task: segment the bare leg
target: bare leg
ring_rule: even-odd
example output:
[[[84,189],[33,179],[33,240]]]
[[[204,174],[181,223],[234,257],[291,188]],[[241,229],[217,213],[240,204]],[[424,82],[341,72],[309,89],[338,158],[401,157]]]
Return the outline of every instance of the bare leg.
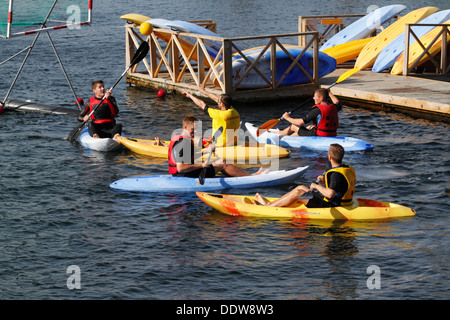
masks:
[[[291,125],[283,130],[279,131],[278,133],[281,135],[299,135],[297,134],[299,127],[296,126],[292,124]]]
[[[298,197],[299,197],[310,190],[310,189],[303,185],[299,185],[301,186],[298,186],[294,189],[273,202],[270,202],[263,198],[261,195],[257,194],[255,195],[255,199],[257,203],[254,202],[255,204],[260,204],[265,206],[278,207],[285,207],[290,205],[296,201]]]

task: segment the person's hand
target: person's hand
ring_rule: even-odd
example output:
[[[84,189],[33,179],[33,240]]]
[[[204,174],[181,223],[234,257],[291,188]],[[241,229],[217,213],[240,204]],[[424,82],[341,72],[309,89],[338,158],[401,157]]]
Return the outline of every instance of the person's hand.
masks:
[[[324,177],[325,176],[321,175],[317,177],[316,182],[317,183],[325,184],[324,183]]]
[[[89,115],[85,115],[83,118],[83,121],[86,122],[89,120]]]
[[[105,94],[105,99],[109,99],[111,96],[111,90],[108,89]]]
[[[289,112],[285,112],[282,116],[283,119],[288,120],[289,116],[290,118]]]

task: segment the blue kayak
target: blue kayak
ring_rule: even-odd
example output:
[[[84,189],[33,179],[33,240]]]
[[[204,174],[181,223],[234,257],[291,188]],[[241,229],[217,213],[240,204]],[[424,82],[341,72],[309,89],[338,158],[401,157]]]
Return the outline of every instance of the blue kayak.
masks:
[[[357,151],[373,151],[374,147],[373,145],[363,140],[355,138],[342,136],[340,137],[331,137],[309,136],[295,136],[279,135],[276,130],[272,129],[263,133],[258,138],[256,134],[258,127],[248,122],[244,125],[252,137],[259,143],[275,144],[283,147],[298,148],[305,148],[314,150],[327,151],[329,148],[330,144],[337,143],[341,145],[346,152]]]
[[[291,183],[301,176],[308,167],[306,166],[290,170],[271,171],[266,174],[245,176],[243,177],[229,177],[217,176],[213,178],[206,178],[204,184],[201,185],[198,178],[179,177],[175,177],[171,175],[156,175],[129,177],[118,180],[109,185],[113,189],[122,191],[141,192],[184,192],[205,191],[220,190],[234,188],[244,188],[265,187]]]

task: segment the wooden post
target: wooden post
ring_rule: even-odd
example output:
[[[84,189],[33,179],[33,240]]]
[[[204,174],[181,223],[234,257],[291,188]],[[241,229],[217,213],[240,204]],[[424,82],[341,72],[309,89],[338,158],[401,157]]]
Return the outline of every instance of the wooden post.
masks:
[[[178,35],[174,34],[172,34],[171,41],[170,40],[171,48],[171,56],[170,54],[171,60],[171,65],[173,72],[173,77],[172,81],[176,83],[180,81],[177,80],[180,73],[180,62],[179,58],[180,54],[179,53],[179,49],[174,40],[174,37],[178,37]]]
[[[125,52],[125,65],[126,67],[130,65],[131,63],[131,57],[134,56],[134,45],[132,41],[131,40],[131,31],[133,27],[132,25],[127,25],[125,30],[126,32],[126,41]]]
[[[313,76],[314,84],[316,85],[318,84],[319,76],[319,41],[318,36],[319,35],[315,34],[313,36],[314,39],[313,44],[313,63],[314,67],[313,72]]]
[[[224,68],[223,66],[224,82],[224,94],[231,95],[233,91],[232,70],[232,45],[231,40],[227,39],[224,39],[223,45],[224,47],[223,60]]]
[[[270,59],[271,67],[271,85],[272,89],[276,89],[277,87],[277,80],[276,76],[277,72],[276,67],[276,38],[271,38],[271,61]]]
[[[445,75],[447,72],[447,47],[448,27],[446,26],[442,26],[443,30],[442,36],[441,55],[441,71],[442,75]]]
[[[409,62],[409,48],[410,40],[409,42],[410,35],[410,31],[411,29],[410,24],[406,24],[405,27],[405,43],[403,55],[403,75],[406,76],[409,74],[408,66]]]
[[[205,78],[205,58],[204,53],[201,47],[199,42],[198,41],[196,46],[197,56],[197,64],[198,68],[197,72],[198,76],[198,81],[199,81],[198,85],[201,85],[203,82]]]

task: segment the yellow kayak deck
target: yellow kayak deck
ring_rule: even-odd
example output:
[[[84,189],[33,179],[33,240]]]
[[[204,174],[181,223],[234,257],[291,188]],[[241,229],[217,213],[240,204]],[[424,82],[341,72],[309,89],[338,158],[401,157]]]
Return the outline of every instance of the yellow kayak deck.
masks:
[[[266,144],[248,143],[249,144],[230,147],[216,147],[214,152],[211,158],[218,159],[223,159],[229,162],[250,161],[254,161],[263,162],[287,157],[290,155],[290,151],[282,147],[270,144]],[[155,140],[128,138],[119,136],[118,141],[131,151],[141,154],[149,156],[168,159],[168,149],[169,141],[162,141],[166,146],[157,145]],[[208,154],[204,157],[207,158]]]
[[[265,218],[288,218],[307,219],[330,220],[375,220],[414,216],[415,212],[413,209],[397,204],[366,199],[355,199],[353,205],[349,206],[326,208],[308,208],[299,200],[287,207],[273,207],[256,205],[252,202],[253,196],[230,195],[226,195],[202,192],[197,192],[197,196],[208,205],[217,210],[228,215]],[[278,198],[266,198],[267,200],[273,201]]]

